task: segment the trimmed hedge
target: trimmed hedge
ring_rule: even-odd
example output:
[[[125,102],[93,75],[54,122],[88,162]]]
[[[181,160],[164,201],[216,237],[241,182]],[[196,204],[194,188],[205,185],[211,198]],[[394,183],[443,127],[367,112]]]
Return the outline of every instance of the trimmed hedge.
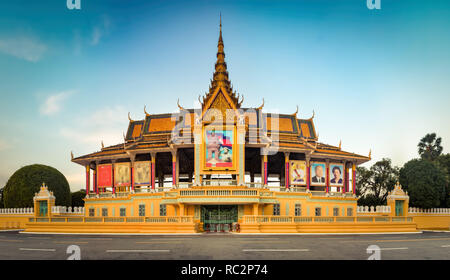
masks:
[[[69,184],[64,175],[56,169],[49,166],[39,164],[35,164],[20,168],[10,177],[4,189],[3,195],[4,205],[5,208],[28,207],[33,207],[33,198],[35,193],[39,192],[41,186],[44,181],[49,190],[52,191],[56,199],[55,204],[59,206],[71,206],[71,194]]]

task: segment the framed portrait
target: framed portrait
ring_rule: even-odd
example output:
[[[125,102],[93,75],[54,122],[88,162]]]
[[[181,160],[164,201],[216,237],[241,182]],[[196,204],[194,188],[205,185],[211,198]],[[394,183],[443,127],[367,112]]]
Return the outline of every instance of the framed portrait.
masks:
[[[114,180],[115,186],[126,186],[130,185],[131,181],[131,177],[130,173],[131,169],[131,163],[127,162],[123,162],[125,163],[115,163],[114,166]]]
[[[208,127],[204,129],[204,146],[203,153],[204,169],[235,170],[235,151],[234,147],[235,137],[235,131],[233,127],[227,128],[221,128]]]
[[[306,163],[305,161],[297,160],[290,160],[289,165],[290,185],[306,185]]]
[[[151,176],[150,172],[150,161],[138,161],[134,162],[134,170],[133,174],[134,184],[137,185],[150,185]]]
[[[343,164],[330,164],[329,171],[330,185],[333,186],[343,186],[344,182],[344,168]]]
[[[325,186],[326,184],[326,164],[322,162],[312,162],[311,165],[311,173],[310,177],[311,181],[311,185]]]
[[[112,187],[112,165],[110,164],[103,164],[97,166],[97,183],[99,187]]]

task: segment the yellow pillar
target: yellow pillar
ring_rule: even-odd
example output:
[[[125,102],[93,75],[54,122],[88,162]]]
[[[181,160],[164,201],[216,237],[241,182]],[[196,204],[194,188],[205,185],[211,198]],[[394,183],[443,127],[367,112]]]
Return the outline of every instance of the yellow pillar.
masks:
[[[185,209],[184,204],[179,204],[180,211],[179,215],[181,216],[185,216]]]
[[[255,203],[254,205],[253,203],[253,215],[257,216],[259,211],[258,212],[259,208],[259,204]]]

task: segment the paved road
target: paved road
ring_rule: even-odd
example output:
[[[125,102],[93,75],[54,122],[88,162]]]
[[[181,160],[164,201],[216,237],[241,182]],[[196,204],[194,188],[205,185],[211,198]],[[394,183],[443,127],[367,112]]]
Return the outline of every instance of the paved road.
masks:
[[[66,259],[71,255],[66,252],[69,245],[79,245],[81,259],[151,259],[192,260],[254,260],[271,259],[275,260],[292,259],[325,260],[366,260],[369,256],[366,249],[371,245],[377,245],[380,249],[381,259],[386,260],[396,259],[407,260],[412,259],[425,260],[429,259],[450,260],[450,232],[426,232],[418,234],[337,235],[248,235],[226,234],[174,235],[134,235],[130,236],[118,235],[74,235],[40,234],[27,234],[14,231],[0,232],[0,259],[25,259],[30,260],[53,259]]]

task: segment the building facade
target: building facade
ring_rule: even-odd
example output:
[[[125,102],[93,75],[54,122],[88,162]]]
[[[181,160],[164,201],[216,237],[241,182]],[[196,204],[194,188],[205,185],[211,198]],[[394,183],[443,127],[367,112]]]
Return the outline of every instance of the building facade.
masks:
[[[208,92],[202,97],[198,97],[202,109],[187,109],[178,104],[179,112],[170,114],[150,114],[144,106],[145,118],[133,121],[128,114],[129,124],[123,143],[108,147],[102,146],[100,151],[77,157],[72,157],[72,161],[86,168],[86,181],[85,216],[90,217],[131,217],[151,219],[165,217],[191,217],[198,226],[198,231],[223,231],[236,230],[236,226],[242,223],[245,216],[342,217],[356,216],[355,178],[356,166],[370,160],[370,156],[364,156],[344,151],[338,146],[319,143],[314,124],[314,114],[308,119],[297,118],[297,112],[289,114],[273,114],[264,112],[264,99],[260,107],[242,107],[244,97],[233,90],[227,73],[221,23],[215,69]]]

